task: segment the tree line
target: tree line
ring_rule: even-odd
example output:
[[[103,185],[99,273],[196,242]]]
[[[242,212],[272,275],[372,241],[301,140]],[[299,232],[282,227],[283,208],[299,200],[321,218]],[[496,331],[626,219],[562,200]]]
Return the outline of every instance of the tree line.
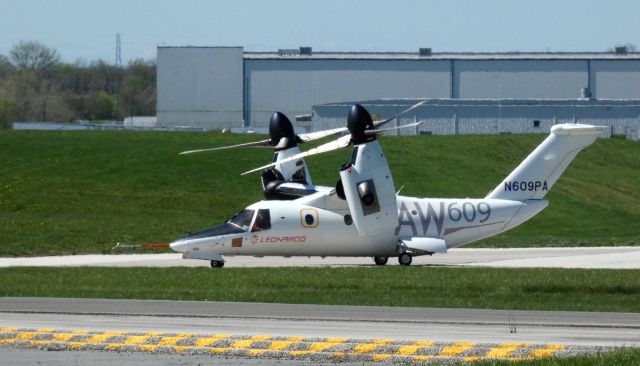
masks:
[[[36,41],[22,41],[12,47],[8,55],[0,55],[0,127],[10,127],[13,121],[32,121],[65,122],[77,120],[102,121],[107,120],[122,120],[125,116],[156,115],[156,63],[140,59],[132,61],[125,67],[119,67],[100,60],[88,63],[79,60],[72,64],[61,62],[58,52]]]

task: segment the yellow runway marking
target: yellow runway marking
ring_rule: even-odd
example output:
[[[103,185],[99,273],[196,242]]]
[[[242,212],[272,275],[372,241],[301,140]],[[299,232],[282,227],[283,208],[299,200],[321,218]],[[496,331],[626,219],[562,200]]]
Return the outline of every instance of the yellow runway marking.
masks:
[[[35,332],[22,332],[16,336],[16,339],[23,340],[31,340],[32,338],[41,333]]]
[[[505,343],[489,351],[483,358],[504,358],[509,357],[519,348],[525,348],[529,346],[529,344],[515,343]]]
[[[5,327],[0,329],[0,344],[18,347],[77,350],[94,349],[106,351],[172,352],[177,353],[192,352],[196,354],[206,353],[213,355],[282,359],[283,358],[310,358],[321,361],[375,362],[380,361],[409,362],[450,361],[472,361],[492,359],[515,361],[541,359],[561,354],[566,347],[561,344],[533,345],[522,343],[486,344],[477,344],[473,342],[439,343],[432,341],[422,341],[408,342],[385,339],[356,340],[345,338],[330,338],[314,340],[309,338],[301,337],[277,338],[267,335],[199,334],[186,333],[178,334],[154,333],[156,332],[139,333],[112,331],[101,332],[81,331],[69,331],[50,329],[20,329]],[[464,354],[472,354],[480,356],[463,357]],[[216,347],[219,343],[227,346]]]
[[[55,333],[57,334],[53,334],[53,336],[51,340],[55,342],[67,342],[73,337],[78,335],[79,334],[69,333]]]
[[[187,337],[176,336],[174,337],[162,337],[162,338],[157,344],[157,345],[162,346],[174,346],[180,341],[187,338]]]
[[[274,341],[269,345],[268,349],[271,350],[283,350],[287,348],[292,344],[296,342],[290,341]]]
[[[372,361],[383,361],[388,359],[392,357],[394,355],[386,354],[374,354],[376,355],[372,355]]]
[[[250,340],[243,340],[235,341],[230,347],[230,348],[239,349],[247,349],[256,341],[254,340],[248,339]]]
[[[269,340],[274,337],[266,335],[257,335],[250,338],[253,340],[260,341],[265,340]]]
[[[105,333],[95,335],[91,337],[84,341],[84,343],[106,343],[106,340],[113,337],[120,335],[126,334],[126,332],[115,331],[112,331],[108,332],[103,332]]]
[[[331,339],[331,342],[329,339],[325,342],[316,342],[312,343],[308,350],[311,351],[316,352],[320,352],[324,351],[329,348],[345,342],[348,339]]]
[[[210,346],[214,343],[221,340],[228,338],[232,335],[230,334],[214,334],[214,335],[210,337],[200,338],[195,342],[194,346],[201,347],[205,347]]]
[[[430,341],[419,341],[417,342],[412,343],[414,344],[408,345],[400,346],[397,351],[398,354],[406,356],[409,355],[414,355],[420,349],[426,347],[433,346],[434,342]]]
[[[561,344],[549,344],[542,348],[533,349],[528,357],[525,357],[525,359],[536,359],[545,358],[553,356],[556,352],[565,348],[565,346]]]
[[[158,346],[156,345],[140,345],[140,347],[139,347],[141,351],[150,352],[151,352],[155,351]]]
[[[476,345],[476,343],[472,342],[459,342],[452,345],[443,348],[440,354],[442,356],[447,356],[452,357],[457,356],[468,350]]]
[[[268,351],[267,350],[261,349],[251,349],[247,351],[248,354],[252,356],[260,356],[264,353]]]

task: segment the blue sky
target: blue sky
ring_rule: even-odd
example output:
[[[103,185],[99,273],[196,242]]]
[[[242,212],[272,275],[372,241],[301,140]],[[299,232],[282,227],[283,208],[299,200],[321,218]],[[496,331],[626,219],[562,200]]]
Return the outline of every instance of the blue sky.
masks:
[[[395,0],[380,1],[324,0],[320,1],[294,0],[251,1],[245,0],[187,0],[183,1],[117,0],[0,0],[0,54],[7,55],[12,46],[22,40],[37,40],[57,50],[64,61],[103,59],[111,63],[115,59],[115,33],[121,33],[123,62],[138,58],[155,59],[156,45],[241,46],[250,51],[274,51],[280,48],[295,48],[299,46],[312,46],[315,51],[416,51],[420,47],[430,47],[436,52],[578,51],[603,51],[618,44],[631,43],[640,47],[640,0],[538,0],[534,1],[506,0]]]

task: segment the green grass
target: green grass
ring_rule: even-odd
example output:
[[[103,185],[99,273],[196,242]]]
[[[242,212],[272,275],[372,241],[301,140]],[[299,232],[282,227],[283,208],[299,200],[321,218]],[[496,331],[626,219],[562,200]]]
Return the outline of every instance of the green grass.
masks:
[[[474,366],[528,366],[617,366],[636,366],[640,365],[640,348],[623,348],[610,352],[602,353],[594,355],[586,355],[567,358],[556,358],[536,360],[512,362],[507,361],[483,362],[473,362]],[[463,364],[468,365],[468,363]]]
[[[640,348],[622,348],[611,352],[601,353],[594,355],[587,355],[565,358],[550,358],[538,360],[526,361],[514,361],[474,362],[473,366],[506,366],[510,365],[525,366],[581,366],[585,365],[594,366],[636,366],[640,365]]]
[[[635,270],[503,269],[475,268],[408,267],[393,266],[382,268],[261,268],[213,270],[209,268],[100,268],[93,267],[75,268],[0,268],[0,296],[15,296],[195,300],[247,302],[295,303],[388,306],[577,311],[640,312],[640,277]]]
[[[48,131],[0,131],[0,256],[109,252],[115,242],[167,242],[185,233],[220,223],[247,205],[262,198],[258,174],[240,177],[241,172],[270,161],[272,152],[267,149],[229,150],[206,154],[179,156],[178,151],[251,141],[263,136],[184,133],[82,131],[70,132]],[[599,140],[580,155],[548,195],[550,206],[537,217],[513,231],[483,241],[475,245],[503,247],[507,246],[636,245],[640,243],[640,144],[620,139]],[[541,135],[501,135],[497,136],[449,136],[383,137],[382,141],[398,188],[404,185],[403,195],[425,197],[482,197],[500,182],[545,136]],[[349,158],[350,152],[345,150],[307,159],[315,184],[335,186],[338,166]]]

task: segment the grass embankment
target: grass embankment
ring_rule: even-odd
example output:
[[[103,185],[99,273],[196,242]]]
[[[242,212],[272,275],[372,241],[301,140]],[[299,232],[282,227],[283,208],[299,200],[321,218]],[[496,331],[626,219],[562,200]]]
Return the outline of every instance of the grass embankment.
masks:
[[[240,173],[271,160],[272,151],[265,149],[228,150],[206,154],[179,156],[178,151],[251,141],[264,136],[182,133],[83,131],[70,132],[18,131],[0,131],[0,256],[109,252],[115,242],[166,242],[185,233],[223,222],[234,213],[262,197],[258,174],[240,177]],[[513,231],[475,244],[483,246],[522,246],[615,245],[640,243],[640,144],[618,139],[600,140],[580,154],[548,196],[551,205],[537,217]],[[449,136],[383,137],[382,142],[398,188],[404,185],[403,195],[426,197],[482,197],[500,182],[546,136],[542,135],[500,135],[496,136]],[[307,159],[315,183],[333,186],[338,178],[337,169],[351,154],[345,150]]]
[[[538,310],[595,311],[616,312],[640,312],[640,278],[634,270],[505,269],[409,267],[394,266],[383,268],[261,268],[213,270],[209,268],[12,268],[0,269],[0,296],[22,296],[190,300],[359,305]]]

